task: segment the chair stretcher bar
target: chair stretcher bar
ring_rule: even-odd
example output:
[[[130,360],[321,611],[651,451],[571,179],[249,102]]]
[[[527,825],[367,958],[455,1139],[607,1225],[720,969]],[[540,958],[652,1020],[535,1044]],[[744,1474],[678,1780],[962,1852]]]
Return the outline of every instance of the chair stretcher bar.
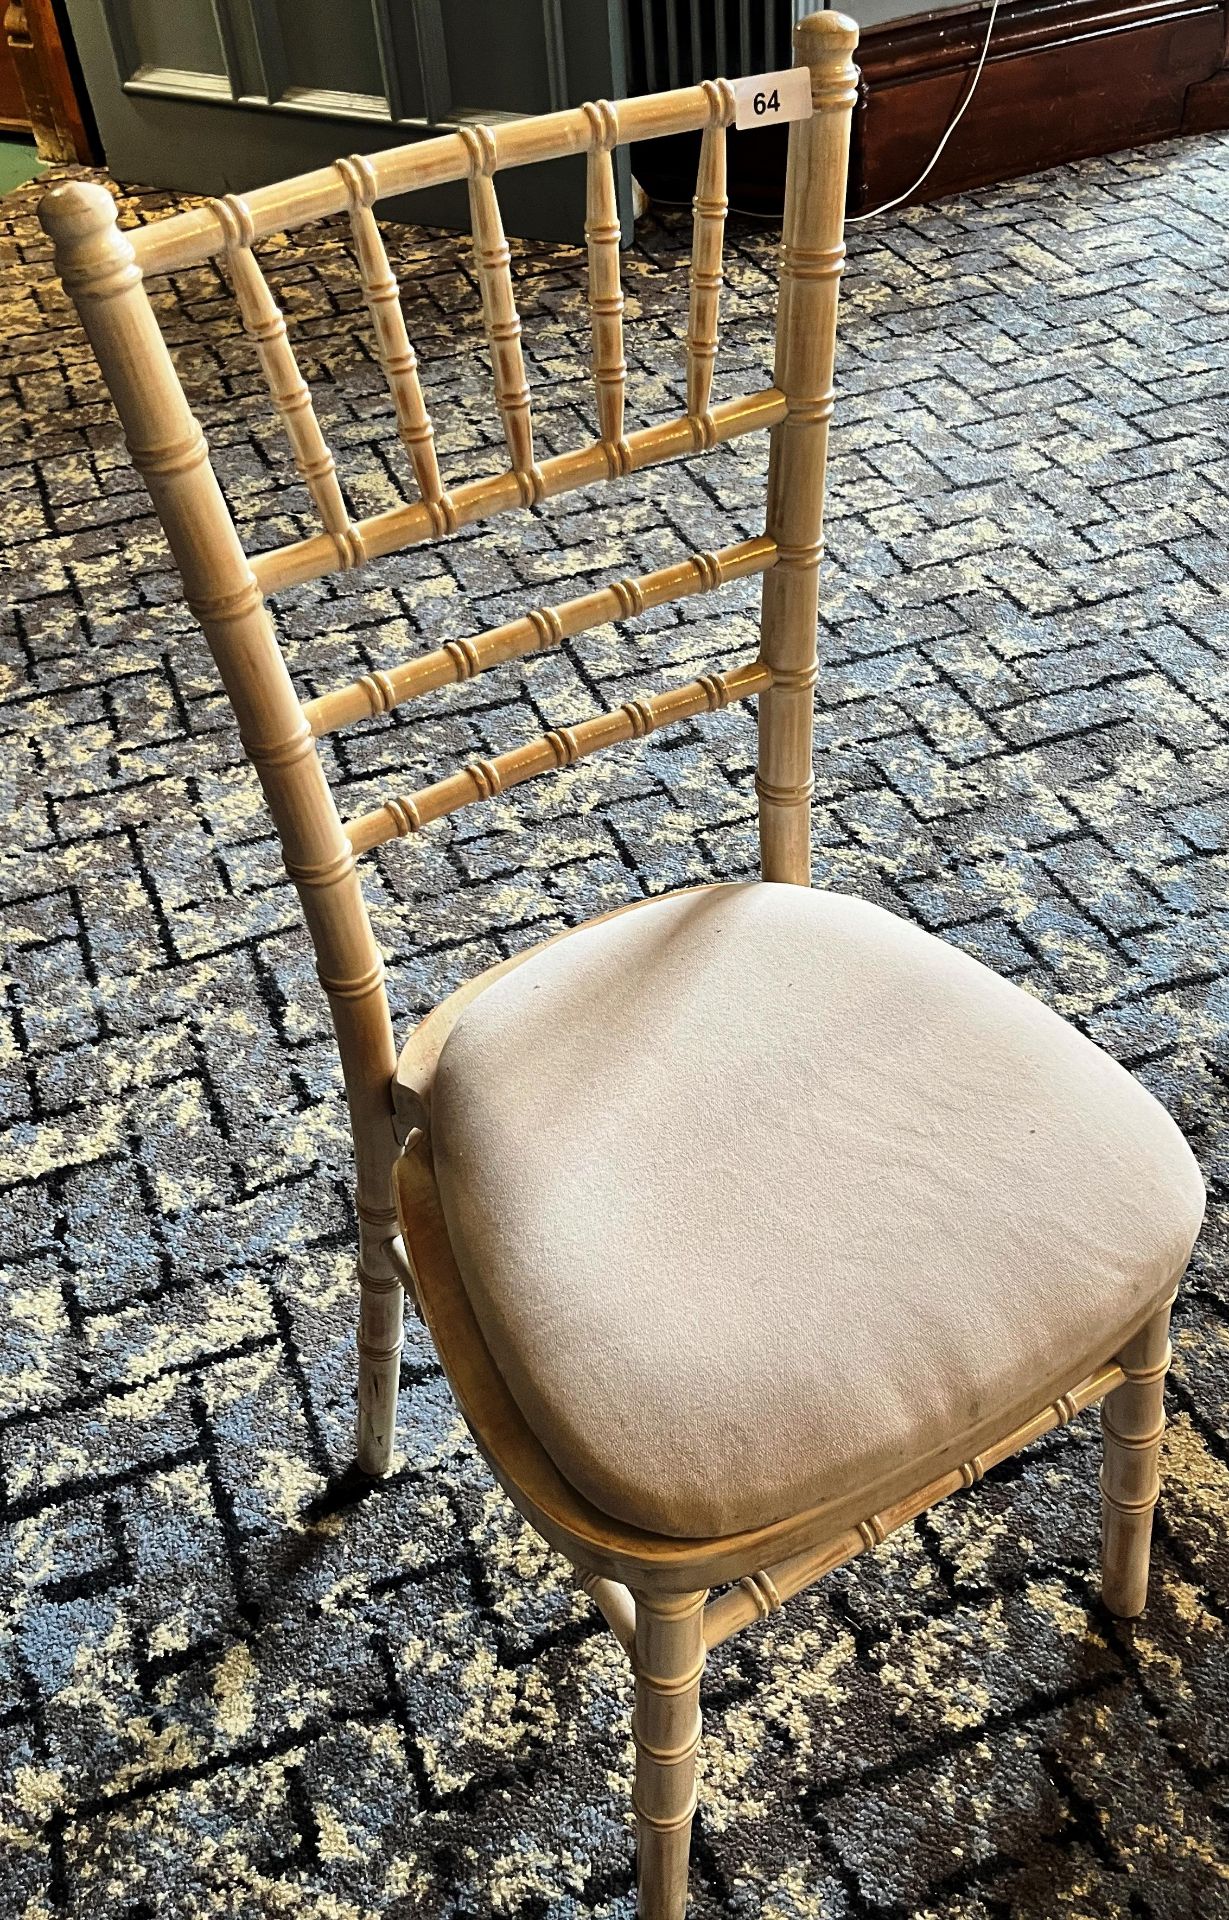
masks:
[[[639,577],[622,579],[575,599],[546,607],[467,639],[450,641],[410,661],[368,674],[345,686],[304,702],[304,712],[317,738],[453,683],[470,679],[487,668],[557,646],[567,639],[615,620],[629,618],[677,599],[711,591],[728,582],[769,570],[778,556],[775,542],[763,535],[717,551],[700,553]]]
[[[393,799],[347,823],[344,830],[356,854],[409,833],[479,800],[491,798],[511,786],[555,769],[566,767],[599,750],[645,736],[662,727],[764,692],[773,684],[772,670],[757,660],[720,673],[704,675],[675,689],[629,701],[616,709],[573,726],[556,728],[521,746],[488,759],[475,760],[454,773],[407,796]]]

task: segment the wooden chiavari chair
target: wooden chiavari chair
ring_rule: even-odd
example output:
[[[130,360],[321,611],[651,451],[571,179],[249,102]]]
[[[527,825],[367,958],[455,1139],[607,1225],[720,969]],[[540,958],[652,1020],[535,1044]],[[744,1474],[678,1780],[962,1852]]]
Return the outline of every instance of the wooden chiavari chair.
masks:
[[[42,215],[231,700],[298,888],[336,1030],[353,1124],[359,1228],[359,1462],[376,1475],[391,1461],[404,1288],[411,1287],[474,1437],[515,1505],[569,1561],[632,1661],[640,1913],[651,1920],[684,1914],[706,1651],[1094,1401],[1104,1400],[1103,1595],[1125,1617],[1144,1606],[1172,1297],[1202,1216],[1202,1182],[1176,1127],[1124,1072],[1047,1010],[963,955],[873,907],[808,890],[818,576],[856,27],[824,12],[795,28],[796,59],[810,69],[813,114],[791,125],[774,382],[759,393],[712,403],[725,198],[725,132],[736,106],[727,81],[450,135],[333,167],[123,233],[102,187],[73,181],[48,193]],[[626,907],[491,969],[436,1007],[397,1056],[356,856],[580,757],[755,695],[759,700],[758,804],[764,885],[704,888]],[[765,534],[545,608],[301,703],[276,642],[265,596],[498,514],[762,429],[772,430]],[[764,575],[759,656],[484,759],[342,823],[315,747],[319,736],[616,619],[753,574]],[[279,311],[253,253],[261,236],[344,211],[419,498],[352,520]],[[221,255],[323,530],[270,552],[244,553],[144,289],[144,277]],[[474,253],[510,466],[495,478],[445,485],[374,201],[462,177],[469,181]],[[588,446],[539,458],[495,175],[508,166],[585,153],[597,436]],[[619,142],[701,130],[683,416],[627,430],[613,150]]]

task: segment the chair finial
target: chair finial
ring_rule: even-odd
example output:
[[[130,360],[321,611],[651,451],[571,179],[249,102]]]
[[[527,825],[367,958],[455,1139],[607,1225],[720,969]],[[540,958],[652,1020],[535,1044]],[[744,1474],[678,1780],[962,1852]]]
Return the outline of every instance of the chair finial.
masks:
[[[40,200],[38,214],[41,225],[59,246],[81,241],[112,226],[116,220],[116,204],[112,195],[98,182],[80,179],[71,179],[49,189]]]

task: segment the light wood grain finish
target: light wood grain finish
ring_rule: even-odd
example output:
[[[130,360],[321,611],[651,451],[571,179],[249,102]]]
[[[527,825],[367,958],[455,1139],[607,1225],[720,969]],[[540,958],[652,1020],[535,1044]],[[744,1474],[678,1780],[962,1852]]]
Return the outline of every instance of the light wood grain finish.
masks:
[[[696,192],[693,203],[693,238],[690,273],[690,302],[687,344],[687,412],[699,417],[708,411],[717,346],[724,228],[728,205],[726,186],[726,120],[733,116],[733,96],[728,82],[708,82],[715,123],[706,128],[702,138]]]
[[[715,405],[702,419],[686,415],[633,432],[625,438],[627,471],[638,471],[666,461],[694,455],[745,434],[769,428],[785,417],[786,399],[776,388],[770,388]],[[318,536],[251,556],[252,571],[266,594],[310,581],[337,569],[339,562],[334,544],[327,536]],[[355,528],[363,552],[368,560],[436,537],[435,516],[428,505],[415,501],[358,521]],[[454,486],[449,494],[455,528],[526,506],[526,485],[523,476],[510,472]],[[543,460],[536,469],[543,498],[549,498],[611,478],[606,445],[600,441]]]
[[[469,196],[475,267],[481,290],[485,330],[491,354],[496,393],[513,474],[519,485],[522,505],[530,505],[544,498],[543,482],[534,460],[530,398],[521,343],[521,326],[512,283],[510,255],[492,175],[497,163],[495,136],[489,127],[468,125],[459,131],[470,157]]]
[[[410,461],[422,501],[437,510],[434,523],[437,534],[451,532],[455,523],[442,486],[431,421],[423,396],[416,356],[408,338],[399,291],[372,208],[377,182],[374,168],[368,156],[356,155],[335,162],[346,189],[352,232],[365,301],[372,320],[379,360],[394,400],[398,432]]]
[[[588,252],[589,294],[593,336],[592,359],[599,433],[612,477],[627,471],[624,426],[626,364],[623,348],[623,300],[619,259],[621,229],[616,198],[613,151],[619,137],[618,111],[607,101],[588,103],[583,110],[591,122],[592,138],[587,164],[585,232]]]
[[[1133,1618],[1143,1612],[1147,1598],[1153,1513],[1159,1496],[1159,1452],[1165,1425],[1163,1394],[1170,1361],[1169,1322],[1175,1295],[1125,1344],[1118,1358],[1124,1382],[1108,1395],[1102,1409],[1104,1459],[1101,1477],[1102,1509],[1102,1593],[1108,1609],[1121,1618]]]
[[[396,1148],[390,1087],[395,1058],[381,956],[374,942],[348,842],[264,605],[142,283],[130,243],[116,226],[114,203],[102,187],[73,180],[45,195],[39,214],[55,244],[57,269],[77,306],[120,416],[133,462],[145,480],[183,580],[185,596],[205,633],[281,840],[287,871],[296,884],[333,1017],[349,1102],[357,1162],[362,1277],[382,1281],[388,1264],[382,1243],[397,1231],[389,1181]],[[374,1427],[364,1414],[359,1451],[369,1470],[384,1470],[391,1427]],[[389,1347],[400,1296],[382,1293],[378,1339]],[[365,1379],[364,1404],[370,1410],[379,1397]]]
[[[113,203],[96,190],[64,188],[46,200],[46,223],[181,570],[187,594],[218,661],[249,755],[257,766],[304,911],[334,1019],[350,1105],[358,1172],[360,1319],[359,1456],[365,1468],[381,1472],[391,1459],[405,1270],[398,1248],[387,1176],[395,1149],[391,1095],[392,1046],[382,973],[353,866],[354,853],[315,755],[313,731],[398,699],[554,638],[557,630],[609,618],[770,565],[774,549],[766,538],[718,557],[703,556],[479,637],[473,652],[461,641],[388,676],[374,674],[303,712],[295,698],[264,607],[265,595],[554,494],[688,454],[781,420],[785,397],[774,388],[623,436],[612,148],[614,139],[652,137],[697,127],[732,109],[728,90],[709,86],[614,106],[605,104],[494,129],[470,128],[394,153],[345,159],[293,181],[220,199],[125,237],[116,232]],[[271,554],[244,556],[143,289],[141,269],[166,271],[226,254],[240,312],[324,531]],[[421,498],[357,522],[351,516],[278,306],[252,251],[260,236],[346,209],[350,218],[364,296]],[[470,182],[477,268],[512,468],[505,474],[445,491],[395,281],[372,209],[379,196],[466,176]],[[600,439],[536,465],[508,253],[492,177],[497,168],[580,151],[590,154]],[[751,666],[640,702],[462,772],[357,824],[359,848],[519,778],[769,685],[764,671]]]
[[[675,689],[626,702],[618,708],[571,726],[556,728],[521,747],[469,764],[458,772],[403,797],[393,799],[347,823],[345,832],[356,853],[395,838],[405,836],[474,802],[489,799],[530,778],[571,765],[600,750],[646,736],[660,728],[762,693],[769,683],[768,670],[757,661],[722,672],[701,676]]]
[[[565,1556],[633,1663],[640,1920],[683,1920],[700,1735],[699,1685],[707,1650],[756,1620],[1095,1400],[1104,1398],[1104,1590],[1107,1606],[1129,1618],[1144,1606],[1168,1345],[1168,1304],[1118,1331],[1113,1356],[1056,1354],[1045,1378],[918,1459],[897,1461],[874,1485],[841,1489],[800,1514],[718,1539],[657,1536],[600,1513],[572,1487],[527,1425],[481,1335],[450,1244],[431,1159],[431,1084],[440,1053],[464,1006],[529,956],[522,952],[467,983],[428,1014],[395,1067],[382,966],[355,873],[355,854],[544,772],[751,694],[762,696],[758,779],[763,873],[806,885],[819,561],[855,28],[831,12],[799,23],[795,48],[811,70],[814,118],[792,125],[775,386],[712,406],[724,191],[724,133],[734,106],[726,83],[452,135],[220,201],[129,239],[117,231],[111,198],[90,183],[66,182],[43,202],[60,270],[83,318],[261,780],[303,908],[337,1033],[356,1148],[359,1231],[359,1459],[369,1471],[384,1471],[392,1456],[405,1284],[408,1279],[461,1411],[501,1486],[542,1537]],[[299,705],[277,646],[262,594],[552,495],[690,453],[766,425],[773,429],[765,535],[566,600]],[[318,759],[314,736],[618,618],[757,572],[765,574],[760,658],[541,735],[342,824]],[[326,531],[270,555],[245,557],[145,293],[138,261],[166,268],[226,250],[240,303]],[[352,525],[274,301],[251,251],[260,234],[349,208],[365,298],[422,498]],[[371,209],[379,195],[469,177],[477,260],[511,471],[444,491],[394,279]],[[536,464],[510,268],[492,177],[498,166],[586,152],[598,440]],[[685,416],[627,434],[612,155],[614,141],[705,129],[697,198]]]
[[[244,328],[255,345],[273,403],[285,429],[298,470],[317,509],[335,557],[333,564],[345,570],[360,565],[365,557],[360,536],[351,519],[337,476],[334,458],[324,438],[289,338],[284,319],[252,251],[252,221],[242,198],[230,195],[213,203],[229,232],[226,259]]]
[[[630,1654],[633,1648],[635,1636],[636,1610],[634,1597],[625,1586],[592,1573],[577,1570],[576,1577],[577,1585],[590,1596],[602,1614],[619,1644]]]
[[[858,73],[852,62],[857,28],[833,14],[811,16],[795,28],[796,60],[812,67],[813,117],[790,126],[774,384],[786,395],[787,413],[771,435],[766,529],[778,545],[778,564],[763,585],[761,655],[773,668],[773,688],[761,704],[757,781],[763,873],[765,879],[809,885],[814,685],[817,677],[818,596],[828,424],[832,409],[838,283],[844,260],[843,227],[850,119]]]
[[[1124,1377],[1120,1365],[1112,1362],[1099,1368],[966,1461],[893,1502],[881,1512],[873,1512],[840,1535],[747,1576],[718,1597],[706,1610],[705,1635],[710,1650],[745,1626],[774,1613],[787,1600],[860,1553],[881,1543],[891,1534],[957,1491],[973,1487],[994,1467],[1047,1432],[1067,1425],[1080,1411],[1114,1391]]]
[[[699,1688],[706,1657],[703,1626],[706,1591],[668,1595],[635,1593],[633,1736],[636,1756],[633,1798],[637,1832],[637,1887],[639,1920],[683,1920],[687,1903],[689,1841],[696,1804],[696,1765],[701,1736]]]
[[[346,210],[347,195],[334,166],[327,166],[247,192],[256,240],[322,219]],[[370,155],[379,199],[466,179],[470,171],[470,156],[463,130]],[[148,275],[175,271],[201,262],[225,250],[227,233],[213,208],[205,205],[142,227],[131,235],[141,269]],[[502,123],[492,129],[498,170],[588,153],[592,140],[591,121],[582,106],[548,115]],[[699,130],[711,123],[712,106],[704,84],[617,102],[621,144]]]
[[[364,677],[348,686],[304,703],[304,711],[317,737],[387,710],[451,683],[469,679],[495,665],[558,646],[563,641],[611,621],[629,618],[674,600],[713,590],[725,583],[764,571],[775,560],[775,548],[765,535],[719,551],[699,554],[646,575],[621,580],[571,601],[534,610],[527,615],[464,640],[451,641],[411,661]]]
[[[361,1190],[357,1202],[359,1229],[358,1281],[359,1285],[359,1315],[357,1332],[358,1378],[356,1458],[363,1471],[376,1476],[389,1472],[393,1461],[405,1307],[402,1271],[393,1251],[397,1217],[383,1205],[364,1200]]]

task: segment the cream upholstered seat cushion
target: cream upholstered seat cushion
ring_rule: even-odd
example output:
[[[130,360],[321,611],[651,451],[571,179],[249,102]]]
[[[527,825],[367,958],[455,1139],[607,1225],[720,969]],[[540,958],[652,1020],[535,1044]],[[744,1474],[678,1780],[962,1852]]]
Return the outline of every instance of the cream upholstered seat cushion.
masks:
[[[1117,1064],[1040,1003],[960,952],[883,910],[844,896],[766,883],[710,887],[644,904],[544,948],[468,1004],[443,1048],[432,1096],[432,1148],[444,1214],[463,1281],[489,1349],[529,1425],[569,1482],[605,1513],[660,1533],[707,1537],[765,1524],[874,1483],[1002,1412],[1028,1412],[1103,1360],[1182,1273],[1203,1214],[1203,1182],[1181,1134],[1161,1106]]]

